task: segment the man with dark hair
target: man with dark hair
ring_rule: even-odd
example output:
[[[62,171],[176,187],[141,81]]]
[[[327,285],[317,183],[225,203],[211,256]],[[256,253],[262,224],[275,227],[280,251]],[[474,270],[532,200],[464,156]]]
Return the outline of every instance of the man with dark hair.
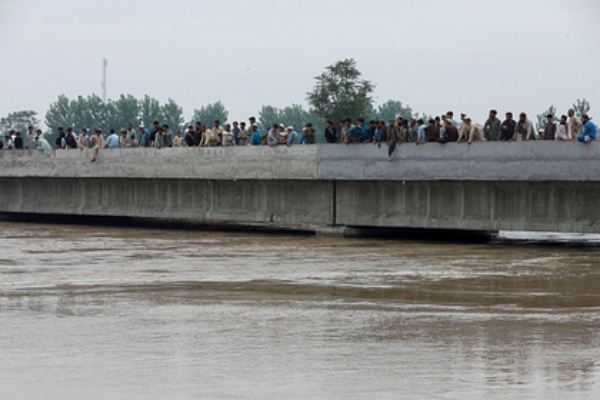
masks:
[[[77,149],[78,147],[76,139],[73,134],[73,129],[69,126],[66,131],[65,140],[67,150],[68,149]]]
[[[163,143],[164,147],[173,147],[174,136],[173,132],[169,127],[169,125],[165,124],[163,124],[163,130],[162,128],[163,134]]]
[[[555,140],[556,138],[556,125],[554,121],[554,117],[551,113],[545,116],[547,120],[545,125],[544,130],[543,140]]]
[[[334,121],[330,120],[329,119],[326,123],[325,134],[326,142],[329,143],[337,143],[337,131],[335,127]]]
[[[376,137],[374,142],[379,148],[381,147],[381,143],[387,143],[387,141],[388,131],[386,126],[385,121],[381,120],[377,122],[377,126]]]
[[[437,125],[435,120],[431,118],[428,122],[428,126],[425,129],[425,137],[427,142],[433,142],[437,141],[438,138],[439,140],[439,125]]]
[[[185,136],[184,141],[187,147],[194,147],[195,143],[194,142],[194,129],[192,125],[190,125],[189,127],[188,125],[188,130]]]
[[[33,126],[28,126],[28,131],[25,136],[25,149],[31,150],[35,149],[34,138],[35,140],[35,134],[33,130]]]
[[[416,122],[417,131],[415,143],[418,145],[422,143],[424,144],[426,139],[425,140],[425,135],[424,120],[419,118]]]
[[[240,130],[237,137],[238,137],[238,143],[236,143],[240,146],[247,146],[249,142],[249,139],[251,134],[250,130],[246,129],[246,123],[242,121],[240,124]]]
[[[315,132],[312,123],[307,123],[304,129],[303,130],[303,134],[306,141],[306,144],[315,144],[316,142]]]
[[[538,139],[538,135],[536,131],[532,122],[527,118],[527,114],[523,111],[520,115],[515,128],[514,140],[517,140],[517,136],[520,136],[522,141],[536,140]]]
[[[368,135],[369,127],[365,124],[365,120],[362,118],[358,118],[358,125],[351,128],[347,131],[347,135],[346,144],[353,143],[359,143],[363,142]]]
[[[591,120],[588,114],[583,114],[582,117],[583,129],[583,133],[577,137],[577,141],[584,143],[589,143],[596,140],[597,132],[597,128],[595,124]]]
[[[461,143],[464,138],[469,145],[474,141],[482,141],[481,135],[478,128],[475,123],[473,123],[470,117],[464,114],[463,118],[464,125],[461,130],[457,142]]]
[[[64,127],[59,127],[58,130],[58,135],[55,141],[55,147],[58,148],[64,148],[65,146],[64,140],[65,138],[65,134],[63,128]]]
[[[23,140],[21,136],[21,132],[17,131],[16,134],[14,141],[14,148],[20,150],[24,149],[23,148]]]
[[[231,131],[234,136],[234,142],[235,146],[239,145],[239,135],[241,131],[239,127],[239,123],[236,121],[235,121],[231,124],[233,125]]]
[[[441,144],[443,144],[451,142],[456,142],[458,139],[459,134],[457,128],[453,125],[452,124],[451,119],[445,117],[444,122],[445,126],[444,133],[443,137],[438,139],[437,142]]]
[[[202,142],[202,125],[201,121],[197,121],[195,124],[194,137],[194,146],[197,147],[201,146]]]
[[[488,141],[497,141],[501,139],[501,130],[502,122],[497,117],[497,110],[490,110],[489,117],[486,122],[483,129],[484,133],[484,138]]]
[[[154,121],[153,124],[153,129],[149,136],[148,145],[150,147],[154,147],[154,143],[156,139],[156,135],[158,132],[162,132],[162,129],[160,125],[159,121]],[[161,146],[162,148],[162,143]]]
[[[568,118],[566,115],[562,115],[559,122],[556,125],[556,140],[567,141],[569,141],[574,140],[569,137],[567,123]]]
[[[515,140],[514,135],[515,133],[516,123],[513,119],[513,115],[512,112],[507,112],[506,115],[506,120],[502,123],[501,140],[504,141],[511,141]]]

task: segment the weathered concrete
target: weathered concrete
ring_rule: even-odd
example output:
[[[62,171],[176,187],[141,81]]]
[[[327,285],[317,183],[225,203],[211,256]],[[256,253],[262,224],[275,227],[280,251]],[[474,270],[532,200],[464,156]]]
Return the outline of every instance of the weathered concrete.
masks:
[[[600,179],[600,143],[583,144],[572,142],[537,141],[533,142],[450,144],[442,145],[431,143],[424,145],[405,144],[398,147],[393,162],[387,162],[387,148],[370,145],[335,145],[280,147],[200,148],[136,149],[102,149],[96,163],[91,163],[91,151],[68,150],[50,151],[0,151],[0,177],[131,178],[238,180],[250,179],[271,180],[387,180],[421,181],[425,180],[546,181],[587,181]]]
[[[578,143],[531,142],[527,143],[504,143],[401,145],[393,162],[387,162],[387,149],[368,145],[337,145],[282,147],[275,148],[145,149],[104,150],[96,163],[91,163],[89,151],[0,151],[0,213],[97,216],[119,216],[131,218],[179,220],[209,223],[272,224],[297,224],[313,227],[321,233],[346,234],[351,231],[335,227],[446,229],[478,231],[516,230],[600,233],[600,209],[594,204],[600,196],[600,143],[584,145]]]
[[[208,223],[226,222],[231,223],[321,224],[333,224],[333,190],[331,181],[223,181],[166,179],[114,179],[30,178],[24,179],[0,178],[0,212],[11,213],[98,216],[184,220]]]

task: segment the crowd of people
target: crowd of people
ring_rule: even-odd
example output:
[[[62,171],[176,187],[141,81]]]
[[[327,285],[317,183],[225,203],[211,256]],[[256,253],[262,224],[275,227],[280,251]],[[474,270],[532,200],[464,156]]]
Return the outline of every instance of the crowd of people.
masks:
[[[334,121],[327,121],[324,136],[326,142],[348,144],[371,143],[381,147],[382,143],[388,146],[388,160],[392,160],[393,152],[398,145],[405,143],[420,145],[430,142],[443,144],[453,142],[470,144],[476,141],[513,141],[546,140],[590,142],[596,140],[597,128],[586,113],[580,120],[571,108],[566,115],[562,115],[557,123],[554,115],[547,115],[544,130],[537,131],[526,113],[521,113],[516,121],[510,111],[505,114],[505,120],[501,121],[496,110],[491,110],[487,121],[482,125],[475,124],[468,115],[462,114],[457,122],[452,111],[428,121],[416,118],[406,119],[402,117],[392,118],[388,122],[372,120],[367,123],[361,117],[355,125],[349,117],[341,122],[339,133]],[[40,129],[35,130],[31,125],[23,138],[22,133],[10,130],[3,139],[1,145],[3,150],[22,149],[39,150],[92,148],[92,162],[96,161],[99,150],[105,148],[153,147],[157,148],[174,147],[288,146],[317,143],[316,132],[310,122],[298,133],[291,125],[275,124],[265,130],[257,124],[256,118],[250,116],[248,124],[244,122],[221,125],[220,121],[214,121],[210,129],[200,121],[188,127],[185,133],[178,131],[175,135],[168,125],[155,120],[151,127],[141,125],[136,128],[131,124],[117,132],[112,128],[106,138],[99,128],[91,132],[83,128],[78,136],[70,126],[65,130],[60,126],[54,145],[50,144]]]

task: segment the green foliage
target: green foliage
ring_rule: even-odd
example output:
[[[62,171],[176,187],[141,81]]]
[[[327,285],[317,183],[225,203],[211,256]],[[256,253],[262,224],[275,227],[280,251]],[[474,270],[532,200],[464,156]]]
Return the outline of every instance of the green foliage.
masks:
[[[179,130],[183,121],[183,110],[172,98],[162,106],[159,101],[146,95],[142,100],[137,100],[133,95],[121,95],[117,101],[108,100],[105,104],[99,96],[91,95],[87,97],[79,96],[75,99],[70,100],[62,94],[56,102],[51,105],[46,115],[46,124],[49,128],[50,137],[55,136],[58,127],[72,127],[77,132],[84,128],[89,130],[101,129],[106,133],[111,129],[126,128],[130,122],[135,128],[141,120],[147,126],[151,126],[154,120],[169,124],[172,130]]]
[[[336,63],[330,66],[326,67],[326,71],[316,78],[316,84],[312,92],[307,94],[307,99],[311,107],[311,111],[326,120],[330,119],[338,122],[348,117],[353,118],[357,118],[363,116],[367,116],[372,107],[372,100],[371,95],[374,89],[374,85],[369,81],[361,79],[361,74],[356,67],[356,61],[351,58]]]
[[[573,104],[573,108],[575,111],[577,118],[581,118],[582,115],[587,113],[590,111],[591,107],[590,108],[590,104],[585,98],[583,99],[577,99],[576,103]]]
[[[45,123],[48,127],[48,132],[56,135],[58,127],[66,128],[74,125],[75,117],[73,111],[74,111],[70,100],[64,95],[60,95],[55,103],[51,104],[49,109],[46,114]]]
[[[145,127],[151,127],[154,121],[160,121],[162,115],[159,101],[145,94],[144,99],[140,100],[140,119]]]
[[[31,110],[26,110],[9,113],[7,116],[0,119],[0,131],[3,135],[12,129],[16,132],[20,132],[24,135],[27,131],[29,126],[33,126],[35,130],[38,126],[39,122],[36,117],[37,113]]]
[[[548,109],[541,114],[537,114],[537,120],[536,127],[538,131],[543,130],[545,130],[545,127],[547,120],[546,116],[549,114],[553,114],[553,121],[555,122],[559,121],[556,114],[557,110],[555,106],[551,105]]]
[[[292,105],[281,109],[271,106],[263,106],[259,112],[258,122],[263,129],[268,129],[275,124],[282,124],[285,126],[293,126],[296,131],[300,131],[305,127],[307,123],[311,123],[316,132],[316,138],[318,143],[322,143],[325,141],[324,134],[325,124],[323,118],[316,114],[306,110],[301,105],[293,104]]]
[[[406,119],[410,119],[413,113],[413,111],[411,107],[407,105],[403,105],[403,103],[399,101],[393,100],[388,100],[388,101],[378,106],[377,109],[374,109],[374,117],[370,119],[372,119],[388,121],[393,118],[394,119],[399,116],[401,116]]]
[[[108,124],[115,129],[126,128],[130,122],[135,128],[139,121],[140,115],[140,103],[134,96],[130,95],[125,96],[121,95],[118,101],[108,103],[113,106],[110,110],[112,120]]]
[[[169,98],[168,102],[161,106],[162,122],[160,123],[167,124],[172,131],[176,133],[180,130],[182,130],[184,121],[183,114],[183,108],[177,104],[174,100]]]
[[[208,127],[212,127],[215,120],[219,120],[222,126],[227,122],[229,113],[226,109],[224,105],[221,101],[217,101],[217,102],[203,106],[199,109],[195,109],[192,119],[189,125],[194,125],[196,122],[200,122]]]

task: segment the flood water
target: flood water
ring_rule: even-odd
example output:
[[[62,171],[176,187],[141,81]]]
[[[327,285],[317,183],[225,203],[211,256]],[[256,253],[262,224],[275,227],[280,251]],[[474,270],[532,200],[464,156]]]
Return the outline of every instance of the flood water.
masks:
[[[0,223],[0,399],[531,399],[600,399],[600,238],[516,234],[488,244],[457,244],[235,233],[9,223]]]

